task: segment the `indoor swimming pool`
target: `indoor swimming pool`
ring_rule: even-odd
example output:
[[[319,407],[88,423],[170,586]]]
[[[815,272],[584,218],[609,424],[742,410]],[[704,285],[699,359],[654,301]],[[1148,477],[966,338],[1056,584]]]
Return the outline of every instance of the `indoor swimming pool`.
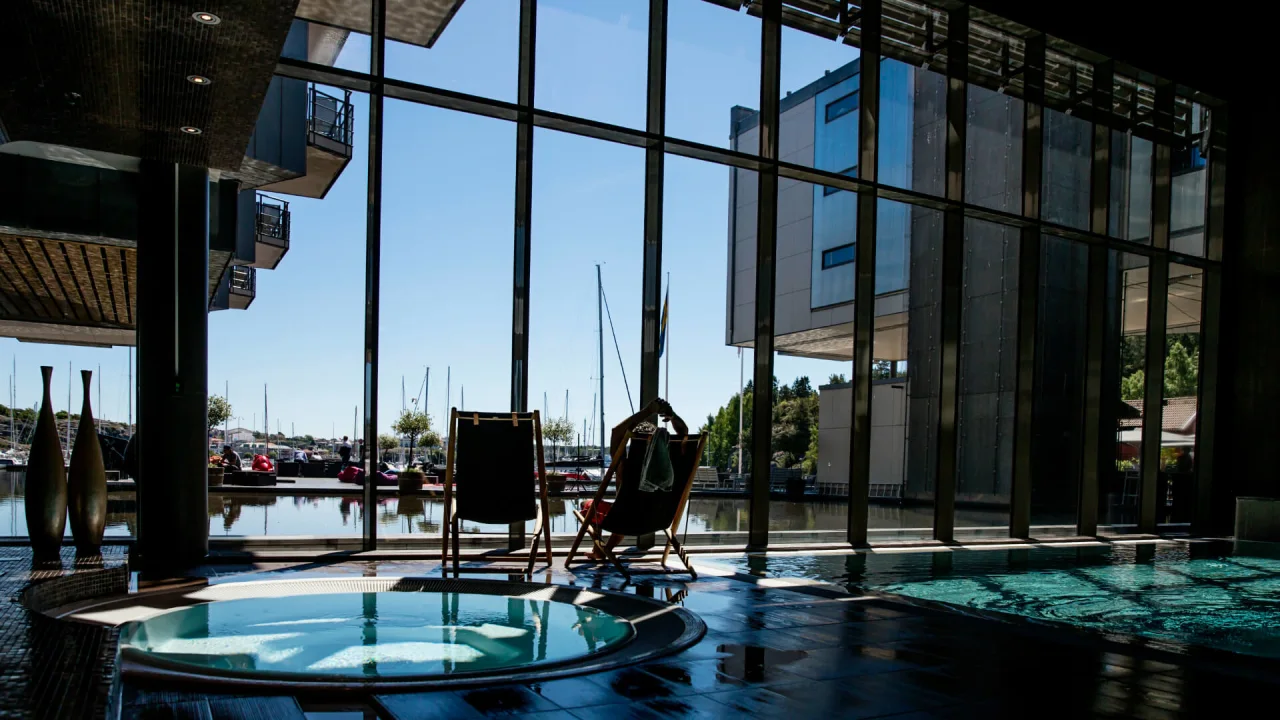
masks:
[[[964,549],[941,552],[744,558],[719,562],[756,575],[805,577],[844,585],[852,591],[889,593],[913,600],[1083,628],[1117,638],[1139,638],[1178,652],[1206,648],[1280,660],[1280,559],[1229,554],[1229,545],[1215,544],[1160,543],[1086,547],[1003,550]]]

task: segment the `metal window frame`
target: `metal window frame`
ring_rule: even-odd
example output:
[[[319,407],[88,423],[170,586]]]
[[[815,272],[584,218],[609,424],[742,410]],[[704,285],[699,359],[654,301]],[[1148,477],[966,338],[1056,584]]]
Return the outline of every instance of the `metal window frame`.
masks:
[[[366,229],[365,304],[365,333],[363,386],[364,404],[363,428],[365,441],[362,445],[360,461],[364,470],[362,547],[366,551],[377,550],[376,472],[378,467],[378,449],[377,442],[380,298],[380,278],[384,101],[383,83],[375,81],[384,74],[387,0],[372,0],[370,73],[375,80],[369,89],[369,145]]]
[[[875,294],[878,197],[875,190],[878,171],[882,5],[881,0],[863,0],[860,10],[861,38],[859,92],[866,92],[859,100],[859,121],[858,176],[866,185],[858,192],[857,199],[854,293],[853,366],[852,374],[853,394],[850,443],[847,539],[851,546],[862,547],[868,543],[871,434],[871,385],[875,324]]]
[[[1021,228],[1019,242],[1017,304],[1017,325],[1014,430],[1014,455],[1010,505],[1009,533],[1011,538],[1026,539],[1030,537],[1031,491],[1033,471],[1034,417],[1037,337],[1039,330],[1039,300],[1041,265],[1042,226],[1032,224]],[[1022,216],[1037,222],[1041,218],[1043,187],[1043,156],[1045,73],[1047,39],[1041,34],[1027,40],[1024,51],[1026,60],[1023,73],[1025,82],[1024,107],[1022,189]]]
[[[1092,102],[1079,110],[1094,123],[1095,167],[1101,132],[1116,129],[1156,139],[1152,244],[1139,245],[1108,236],[1100,170],[1093,173],[1090,228],[1086,231],[1041,221],[1039,209],[1045,70],[1034,35],[1023,39],[1032,49],[1011,89],[1028,100],[1024,141],[1041,151],[1024,153],[1022,211],[1014,214],[976,206],[964,201],[965,105],[968,84],[978,77],[969,66],[969,27],[976,25],[966,4],[948,4],[948,38],[930,57],[946,51],[948,84],[947,192],[941,198],[877,181],[878,73],[882,12],[880,0],[862,3],[846,41],[863,48],[863,80],[874,74],[875,100],[869,108],[859,84],[860,159],[857,177],[780,161],[778,151],[781,27],[789,23],[781,0],[753,1],[752,12],[761,18],[760,153],[754,155],[665,135],[667,0],[650,2],[648,113],[643,131],[535,108],[533,103],[536,0],[521,0],[519,94],[516,104],[386,77],[386,0],[372,0],[370,72],[345,70],[287,58],[279,59],[275,74],[369,94],[369,186],[367,199],[364,394],[365,472],[376,470],[378,343],[384,99],[388,97],[513,122],[517,125],[511,400],[513,410],[527,406],[530,236],[533,132],[537,126],[646,149],[645,256],[642,337],[642,393],[657,392],[656,335],[661,276],[663,170],[667,153],[759,173],[754,384],[757,392],[753,421],[766,427],[771,421],[777,200],[779,179],[786,178],[859,193],[858,258],[854,295],[863,311],[855,316],[855,377],[869,380],[874,314],[874,237],[878,198],[944,211],[942,390],[936,418],[939,431],[934,537],[948,542],[954,538],[958,356],[964,220],[970,217],[1021,230],[1014,483],[1010,511],[1010,534],[1022,538],[1029,533],[1030,443],[1040,244],[1042,234],[1063,237],[1090,247],[1090,307],[1097,303],[1096,275],[1109,250],[1148,257],[1151,279],[1148,304],[1147,397],[1162,391],[1168,270],[1171,261],[1205,271],[1199,434],[1197,438],[1197,498],[1202,504],[1212,491],[1211,463],[1218,355],[1216,318],[1220,309],[1225,157],[1224,107],[1211,105],[1213,151],[1207,165],[1206,258],[1184,256],[1169,249],[1171,143],[1181,138],[1175,133],[1176,87],[1157,81],[1150,123],[1116,114],[1095,83]],[[1153,532],[1159,421],[1145,423],[1142,529]],[[768,547],[768,472],[752,472],[749,548]],[[850,541],[862,545],[866,539],[865,494],[854,491],[869,479],[867,451],[851,463]],[[1098,394],[1095,358],[1101,349],[1097,316],[1090,315],[1085,421],[1096,425]],[[870,388],[864,397],[855,396],[851,450],[869,443]],[[758,434],[751,449],[754,468],[768,468],[771,451],[769,434]],[[1096,496],[1097,466],[1087,461],[1081,482],[1081,504]],[[364,549],[377,549],[376,513],[365,513],[363,535]],[[1096,506],[1091,516],[1081,508],[1080,530],[1096,529]],[[523,543],[523,528],[511,527],[510,544]],[[374,485],[365,483],[365,507],[373,507]],[[1197,525],[1207,526],[1207,507],[1198,507]],[[1111,66],[1132,77],[1132,68]]]
[[[529,348],[532,206],[534,125],[528,112],[521,112],[516,123],[515,195],[513,229],[513,262],[510,409],[514,412],[526,412],[528,403]],[[518,62],[518,102],[521,107],[531,107],[535,99],[537,0],[520,0]],[[508,526],[508,551],[523,549],[525,542],[524,523],[516,522]]]
[[[782,0],[764,0],[762,7],[759,134],[759,158],[756,241],[755,311],[752,427],[759,428],[772,427],[777,219],[779,180],[780,176],[778,130],[780,114],[780,69]],[[767,548],[769,539],[771,433],[753,432],[750,483],[748,551],[759,551]]]

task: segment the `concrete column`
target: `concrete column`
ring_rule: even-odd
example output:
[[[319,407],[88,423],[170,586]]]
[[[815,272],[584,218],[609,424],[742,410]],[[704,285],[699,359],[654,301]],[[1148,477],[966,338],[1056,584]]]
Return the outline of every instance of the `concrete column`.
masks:
[[[146,567],[176,568],[196,564],[208,554],[207,476],[207,344],[209,220],[208,172],[203,168],[144,161],[141,178],[137,279],[137,362],[138,544],[136,550]]]

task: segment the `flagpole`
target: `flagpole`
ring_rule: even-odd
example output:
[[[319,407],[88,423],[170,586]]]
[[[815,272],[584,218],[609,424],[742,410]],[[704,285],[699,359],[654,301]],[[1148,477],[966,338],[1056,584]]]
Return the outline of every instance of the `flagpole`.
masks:
[[[670,356],[669,346],[670,342],[669,309],[670,271],[667,274],[667,291],[664,306],[664,324],[665,328],[664,337],[664,345],[663,349],[666,356],[664,399],[670,402],[669,382]]]

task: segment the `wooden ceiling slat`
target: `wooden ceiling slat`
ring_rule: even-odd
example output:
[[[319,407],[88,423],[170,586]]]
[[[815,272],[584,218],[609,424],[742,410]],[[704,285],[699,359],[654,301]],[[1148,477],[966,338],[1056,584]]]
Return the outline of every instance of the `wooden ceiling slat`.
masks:
[[[93,321],[100,323],[106,321],[96,280],[86,261],[87,249],[83,244],[63,244],[63,249],[66,254],[66,258],[74,277],[78,278],[77,285],[84,298],[85,305]]]
[[[21,242],[15,238],[6,237],[0,241],[11,271],[11,280],[22,295],[27,298],[35,316],[42,320],[60,320],[60,312],[44,288],[29,259]]]
[[[105,274],[108,279],[109,288],[117,321],[122,324],[131,324],[131,315],[127,312],[128,306],[125,294],[123,270],[122,271],[119,255],[112,249],[100,247],[99,251],[105,270]]]
[[[93,320],[91,314],[86,306],[84,297],[79,287],[78,279],[72,271],[66,259],[63,243],[52,240],[39,240],[39,244],[45,261],[51,269],[53,278],[57,288],[63,296],[66,304],[71,308],[75,320],[87,322]]]
[[[129,324],[133,325],[136,312],[136,288],[137,284],[136,269],[136,251],[127,250],[121,247],[119,254],[126,271],[124,275],[125,281],[126,317]]]
[[[84,246],[87,266],[91,275],[94,279],[95,285],[102,308],[103,321],[119,325],[123,324],[116,310],[116,305],[111,285],[111,278],[103,259],[103,248],[99,246]]]
[[[38,241],[22,238],[20,242],[21,246],[34,280],[29,279],[28,283],[50,301],[54,307],[54,318],[61,321],[74,320],[75,316],[63,292],[56,276],[45,256],[41,245]]]

